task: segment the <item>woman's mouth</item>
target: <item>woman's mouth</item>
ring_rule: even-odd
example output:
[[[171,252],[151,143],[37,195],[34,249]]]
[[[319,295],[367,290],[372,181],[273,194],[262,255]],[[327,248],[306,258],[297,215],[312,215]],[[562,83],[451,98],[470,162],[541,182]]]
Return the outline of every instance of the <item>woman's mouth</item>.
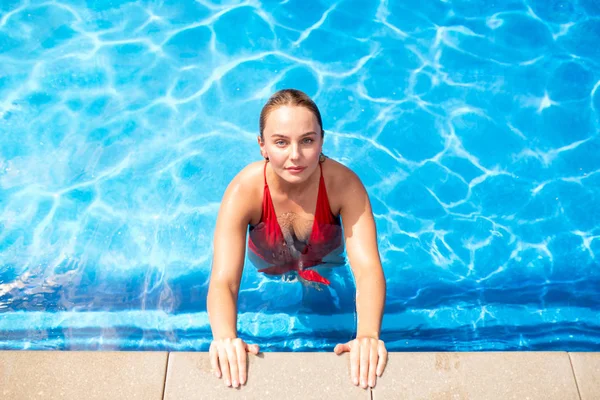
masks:
[[[299,173],[303,171],[306,167],[289,167],[285,169],[287,170],[291,173]]]

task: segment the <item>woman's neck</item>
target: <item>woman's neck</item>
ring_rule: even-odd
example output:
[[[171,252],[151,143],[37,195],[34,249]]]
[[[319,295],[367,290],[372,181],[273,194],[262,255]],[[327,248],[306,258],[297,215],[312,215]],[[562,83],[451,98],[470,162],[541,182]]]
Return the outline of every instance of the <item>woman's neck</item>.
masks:
[[[318,166],[315,170],[305,181],[297,183],[291,183],[284,180],[271,169],[273,168],[267,168],[267,175],[269,179],[271,192],[275,192],[280,195],[284,196],[291,200],[299,199],[320,179],[320,169]]]

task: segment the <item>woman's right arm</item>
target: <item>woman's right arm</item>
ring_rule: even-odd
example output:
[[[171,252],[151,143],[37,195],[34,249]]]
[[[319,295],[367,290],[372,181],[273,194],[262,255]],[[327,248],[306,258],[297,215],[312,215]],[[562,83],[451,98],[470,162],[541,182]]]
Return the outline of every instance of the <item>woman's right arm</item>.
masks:
[[[244,263],[246,240],[246,234],[251,217],[252,209],[249,199],[252,194],[247,179],[245,182],[241,173],[234,178],[225,191],[218,214],[213,244],[213,260],[208,293],[207,304],[209,319],[213,336],[210,351],[211,362],[217,376],[223,376],[227,386],[237,387],[238,383],[244,384],[246,380],[246,351],[258,353],[258,345],[249,346],[237,337],[237,304],[238,294]]]

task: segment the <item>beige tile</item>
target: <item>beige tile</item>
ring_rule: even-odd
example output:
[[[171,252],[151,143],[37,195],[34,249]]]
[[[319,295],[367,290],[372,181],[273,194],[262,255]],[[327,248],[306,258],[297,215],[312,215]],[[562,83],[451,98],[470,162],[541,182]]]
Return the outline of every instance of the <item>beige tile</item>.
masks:
[[[278,400],[335,399],[354,399],[371,400],[370,391],[353,386],[350,380],[348,358],[347,353],[339,357],[332,353],[262,353],[258,356],[249,355],[248,372],[248,380],[245,386],[235,389],[224,385],[223,380],[215,377],[211,371],[210,361],[207,353],[171,352],[169,358],[165,395],[165,400],[208,399],[274,399]]]
[[[584,353],[576,352],[578,353],[569,353],[580,394],[582,400],[596,400],[600,399],[600,353],[596,352]]]
[[[387,368],[373,390],[373,400],[393,399],[462,400],[504,400],[511,399],[526,400],[575,400],[579,398],[568,354],[564,352],[482,352],[466,353],[390,353]]]
[[[164,352],[118,352],[38,351],[0,351],[0,396],[3,400],[46,399],[139,399],[143,400],[162,399],[168,353]]]

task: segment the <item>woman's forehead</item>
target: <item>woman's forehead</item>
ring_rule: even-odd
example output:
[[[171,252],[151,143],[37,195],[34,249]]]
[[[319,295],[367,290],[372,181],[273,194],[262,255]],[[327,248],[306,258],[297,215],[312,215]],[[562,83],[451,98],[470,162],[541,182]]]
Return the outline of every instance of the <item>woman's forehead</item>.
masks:
[[[264,131],[264,135],[268,137],[279,135],[289,137],[299,137],[311,132],[319,133],[321,130],[316,117],[311,111],[304,107],[294,106],[283,106],[272,111],[267,118]]]
[[[286,126],[291,128],[293,127],[308,126],[313,127],[313,125],[318,126],[318,121],[315,115],[310,110],[305,107],[297,106],[282,106],[272,111],[268,116],[266,123],[265,130],[277,126]]]

